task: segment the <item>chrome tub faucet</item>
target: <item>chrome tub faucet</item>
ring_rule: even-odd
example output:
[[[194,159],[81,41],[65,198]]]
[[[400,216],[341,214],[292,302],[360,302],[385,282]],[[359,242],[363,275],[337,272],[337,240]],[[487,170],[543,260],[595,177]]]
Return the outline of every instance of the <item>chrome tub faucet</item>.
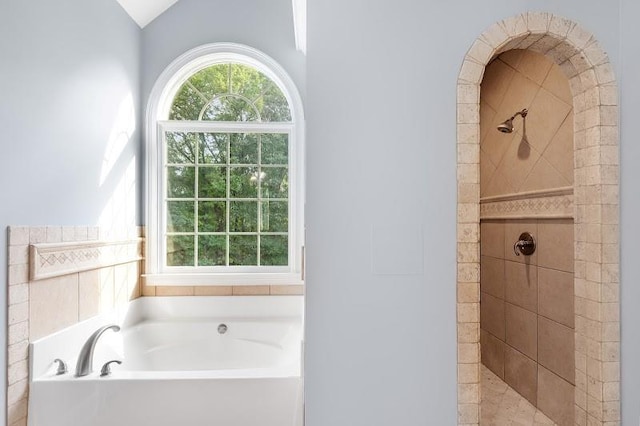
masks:
[[[77,360],[75,377],[81,377],[90,374],[93,370],[92,364],[93,362],[93,355],[95,346],[100,336],[107,330],[112,329],[116,332],[120,330],[119,325],[108,325],[100,328],[89,337],[83,346]]]

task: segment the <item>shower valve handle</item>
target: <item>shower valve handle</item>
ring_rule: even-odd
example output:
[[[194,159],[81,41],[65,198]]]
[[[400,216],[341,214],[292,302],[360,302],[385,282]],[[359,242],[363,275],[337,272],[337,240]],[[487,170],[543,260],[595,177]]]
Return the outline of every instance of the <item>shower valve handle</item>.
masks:
[[[514,243],[514,252],[516,256],[520,256],[520,252],[521,253],[526,256],[531,255],[535,252],[536,246],[535,241],[532,235],[528,232],[525,232],[520,235],[519,240]]]

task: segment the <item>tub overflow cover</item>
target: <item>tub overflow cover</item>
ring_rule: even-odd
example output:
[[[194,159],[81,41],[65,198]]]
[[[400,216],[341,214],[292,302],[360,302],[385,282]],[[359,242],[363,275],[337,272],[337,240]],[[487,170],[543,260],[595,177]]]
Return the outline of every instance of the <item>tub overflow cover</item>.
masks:
[[[217,329],[219,334],[224,334],[226,333],[228,328],[226,324],[220,324]]]

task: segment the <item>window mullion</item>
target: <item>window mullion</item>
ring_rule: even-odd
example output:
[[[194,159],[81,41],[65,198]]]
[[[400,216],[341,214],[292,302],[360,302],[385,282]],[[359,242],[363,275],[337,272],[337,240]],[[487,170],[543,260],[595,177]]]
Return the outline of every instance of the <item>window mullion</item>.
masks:
[[[196,137],[195,146],[194,182],[195,186],[194,189],[194,196],[195,200],[194,205],[194,264],[196,267],[199,266],[199,220],[199,182],[200,146],[199,139]]]
[[[262,219],[262,170],[261,166],[262,162],[262,135],[258,134],[258,154],[257,187],[257,237],[256,241],[257,245],[257,265],[260,266],[261,264],[261,241]]]
[[[226,235],[226,266],[230,266],[230,185],[231,173],[230,168],[231,160],[230,162],[231,146],[231,134],[228,133],[226,140],[226,216],[225,227]]]

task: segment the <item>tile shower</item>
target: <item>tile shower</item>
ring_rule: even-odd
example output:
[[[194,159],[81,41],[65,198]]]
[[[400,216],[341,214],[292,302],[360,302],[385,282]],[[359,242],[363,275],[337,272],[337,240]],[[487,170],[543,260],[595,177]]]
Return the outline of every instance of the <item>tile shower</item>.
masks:
[[[559,425],[574,425],[575,354],[574,339],[574,258],[573,189],[573,111],[571,91],[567,80],[557,66],[540,54],[525,50],[512,50],[501,55],[488,65],[481,87],[480,114],[481,149],[480,156],[481,228],[480,326],[481,360],[486,367]],[[536,240],[536,251],[529,256],[515,254],[514,244],[523,232],[530,232]],[[498,133],[496,126],[523,108],[530,109],[526,119],[515,118],[513,133]]]

